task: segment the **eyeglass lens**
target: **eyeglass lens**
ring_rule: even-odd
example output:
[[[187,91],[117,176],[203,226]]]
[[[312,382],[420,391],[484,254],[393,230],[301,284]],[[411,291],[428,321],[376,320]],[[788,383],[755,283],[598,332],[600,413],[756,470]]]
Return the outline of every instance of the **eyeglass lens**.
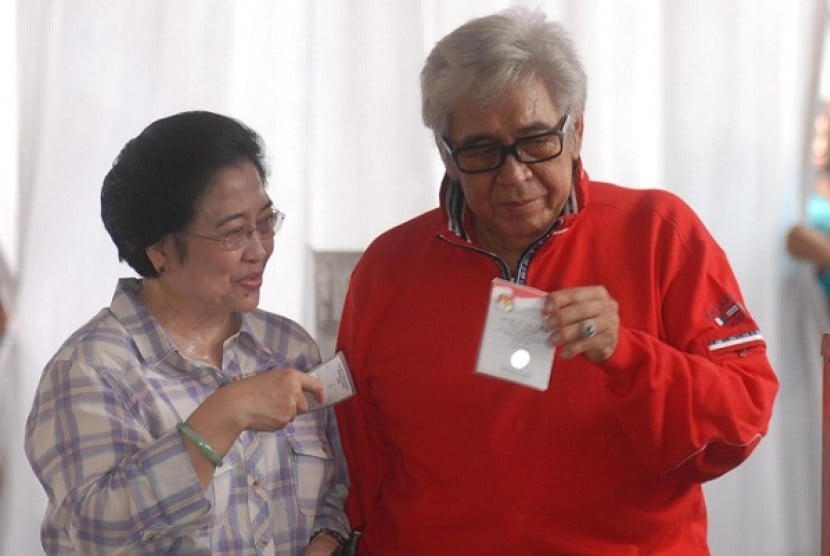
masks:
[[[225,249],[230,250],[237,250],[248,244],[252,239],[255,231],[261,240],[269,239],[273,238],[280,229],[286,215],[282,211],[275,210],[273,213],[257,222],[256,226],[243,228],[222,238],[222,243]]]
[[[561,132],[555,130],[547,133],[520,139],[511,145],[490,144],[479,146],[465,147],[456,151],[454,157],[459,169],[463,171],[484,171],[498,169],[504,162],[507,155],[511,154],[524,163],[531,163],[544,161],[558,156],[562,150],[562,141]]]

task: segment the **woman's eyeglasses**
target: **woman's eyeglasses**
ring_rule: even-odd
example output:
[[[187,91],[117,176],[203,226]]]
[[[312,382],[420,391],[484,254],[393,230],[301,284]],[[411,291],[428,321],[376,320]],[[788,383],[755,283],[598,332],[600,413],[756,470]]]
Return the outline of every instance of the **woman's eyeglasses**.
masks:
[[[200,234],[193,232],[186,232],[189,234],[204,239],[212,241],[219,242],[224,250],[231,251],[236,251],[245,248],[250,244],[254,233],[257,233],[259,240],[264,241],[272,240],[281,228],[285,217],[284,213],[274,208],[269,214],[258,220],[255,226],[243,226],[233,230],[221,236],[209,236]]]

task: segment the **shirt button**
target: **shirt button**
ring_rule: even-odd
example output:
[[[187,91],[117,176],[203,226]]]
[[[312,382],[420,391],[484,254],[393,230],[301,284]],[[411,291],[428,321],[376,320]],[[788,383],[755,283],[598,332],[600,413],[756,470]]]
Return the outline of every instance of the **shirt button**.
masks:
[[[267,546],[269,542],[270,541],[266,538],[262,538],[260,541],[260,545],[263,547]]]
[[[260,485],[259,481],[258,480],[254,480],[251,484],[252,487],[256,489],[258,489]]]

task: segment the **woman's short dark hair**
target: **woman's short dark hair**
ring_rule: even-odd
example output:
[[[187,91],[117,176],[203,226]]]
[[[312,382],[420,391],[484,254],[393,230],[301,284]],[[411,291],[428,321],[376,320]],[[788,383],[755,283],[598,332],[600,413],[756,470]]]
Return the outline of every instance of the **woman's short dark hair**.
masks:
[[[184,231],[193,220],[197,201],[210,184],[212,177],[219,169],[246,159],[253,162],[264,184],[266,177],[262,140],[257,133],[237,120],[207,111],[189,111],[156,120],[124,146],[104,180],[101,195],[101,214],[103,222],[118,250],[119,259],[126,262],[143,277],[157,277],[158,273],[148,258],[145,250],[170,234]]]

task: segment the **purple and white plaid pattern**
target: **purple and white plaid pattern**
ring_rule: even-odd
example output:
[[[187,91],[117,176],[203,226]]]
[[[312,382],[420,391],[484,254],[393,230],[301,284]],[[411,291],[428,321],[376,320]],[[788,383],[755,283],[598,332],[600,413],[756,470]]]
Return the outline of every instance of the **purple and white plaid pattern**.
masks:
[[[42,541],[47,554],[111,555],[116,554],[258,554],[301,555],[313,530],[326,527],[346,533],[349,527],[342,508],[349,484],[332,409],[303,414],[283,430],[270,433],[244,432],[233,445],[206,492],[201,489],[191,465],[184,441],[175,428],[209,395],[232,380],[272,368],[290,366],[307,371],[320,361],[317,346],[301,326],[283,317],[258,310],[241,315],[241,332],[225,341],[222,370],[184,357],[137,298],[139,279],[121,279],[110,304],[66,341],[44,370],[26,428],[26,453],[50,500],[42,528]]]

